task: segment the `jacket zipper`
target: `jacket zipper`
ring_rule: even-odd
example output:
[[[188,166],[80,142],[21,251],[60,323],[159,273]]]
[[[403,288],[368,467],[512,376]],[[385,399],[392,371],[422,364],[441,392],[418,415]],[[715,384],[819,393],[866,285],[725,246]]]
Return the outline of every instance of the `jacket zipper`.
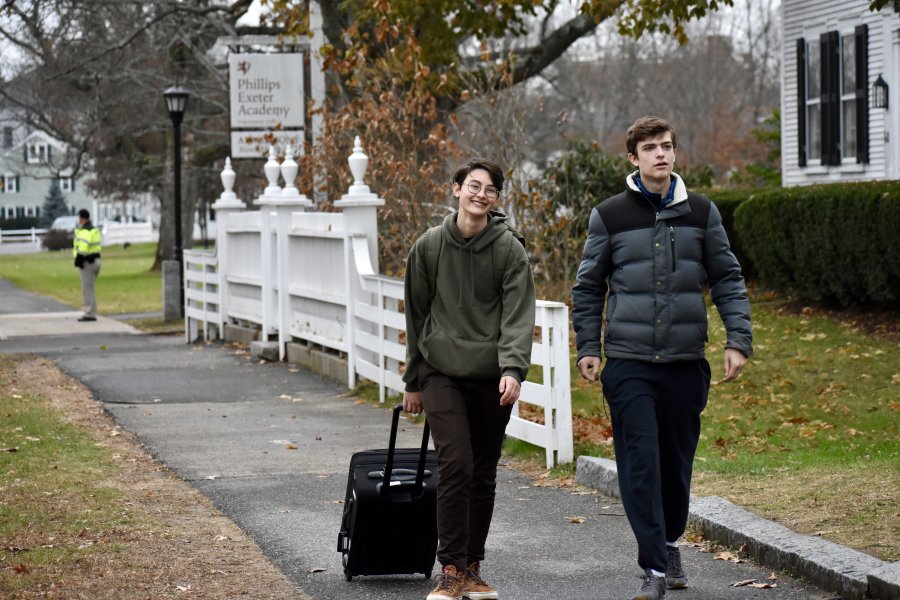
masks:
[[[674,272],[676,269],[675,243],[675,233],[674,226],[669,226],[670,238],[670,247],[671,257],[672,271]]]

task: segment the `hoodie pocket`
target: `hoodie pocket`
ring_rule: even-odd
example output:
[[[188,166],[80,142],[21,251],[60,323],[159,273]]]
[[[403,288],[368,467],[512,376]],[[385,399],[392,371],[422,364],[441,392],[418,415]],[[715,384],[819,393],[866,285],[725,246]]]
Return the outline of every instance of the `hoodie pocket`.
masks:
[[[490,340],[471,340],[449,335],[439,330],[431,330],[420,343],[420,348],[424,359],[435,368],[446,375],[458,377],[465,377],[486,378],[499,376],[498,346],[496,341]]]

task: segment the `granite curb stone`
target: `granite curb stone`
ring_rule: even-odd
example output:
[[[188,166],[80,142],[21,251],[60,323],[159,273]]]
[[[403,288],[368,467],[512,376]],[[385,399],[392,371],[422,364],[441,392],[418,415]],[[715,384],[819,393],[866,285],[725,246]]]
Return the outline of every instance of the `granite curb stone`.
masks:
[[[821,587],[841,594],[843,600],[887,600],[900,598],[900,563],[891,564],[866,554],[820,538],[798,534],[778,524],[760,517],[720,497],[695,497],[691,498],[689,520],[703,531],[704,536],[731,547],[746,547],[749,556],[761,563],[780,570],[784,569],[796,576],[800,576]],[[615,461],[602,458],[579,456],[576,463],[576,482],[619,498],[617,471]]]

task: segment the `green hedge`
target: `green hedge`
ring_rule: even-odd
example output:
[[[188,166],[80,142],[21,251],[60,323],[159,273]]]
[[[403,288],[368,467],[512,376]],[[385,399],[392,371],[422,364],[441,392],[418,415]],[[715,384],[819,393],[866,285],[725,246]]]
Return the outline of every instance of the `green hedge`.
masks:
[[[767,190],[756,193],[734,211],[734,227],[741,251],[749,256],[758,279],[765,285],[793,293],[802,300],[834,302],[844,305],[863,304],[900,305],[900,182],[849,183]]]
[[[734,215],[738,207],[744,202],[758,193],[758,190],[744,189],[699,189],[698,192],[713,201],[721,214],[724,227],[727,233],[732,250],[740,264],[745,278],[755,278],[755,267],[751,258],[745,250],[735,228]]]

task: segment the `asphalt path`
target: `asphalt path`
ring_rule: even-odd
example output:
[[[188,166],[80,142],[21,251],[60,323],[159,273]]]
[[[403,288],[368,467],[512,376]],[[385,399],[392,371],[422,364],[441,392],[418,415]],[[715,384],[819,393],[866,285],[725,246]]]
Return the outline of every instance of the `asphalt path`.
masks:
[[[218,344],[185,345],[182,338],[108,333],[14,338],[0,341],[0,354],[33,353],[46,356],[86,386],[124,428],[135,432],[152,455],[209,497],[222,512],[237,523],[293,582],[316,600],[371,599],[423,599],[432,585],[421,576],[344,578],[336,544],[350,455],[357,450],[386,447],[391,414],[383,408],[357,403],[338,385],[292,365],[255,362],[242,350]],[[619,502],[600,494],[534,486],[529,478],[504,466],[499,475],[496,510],[482,573],[509,600],[604,599],[630,598],[639,585],[635,543]],[[765,582],[771,571],[751,564],[727,562],[688,545],[681,549],[690,584],[689,590],[668,592],[667,598],[676,600],[819,599],[834,597],[786,577],[778,577],[776,589],[731,586],[749,578]],[[420,439],[421,427],[403,420],[398,445],[415,447]],[[582,523],[572,523],[575,516],[587,519]]]

